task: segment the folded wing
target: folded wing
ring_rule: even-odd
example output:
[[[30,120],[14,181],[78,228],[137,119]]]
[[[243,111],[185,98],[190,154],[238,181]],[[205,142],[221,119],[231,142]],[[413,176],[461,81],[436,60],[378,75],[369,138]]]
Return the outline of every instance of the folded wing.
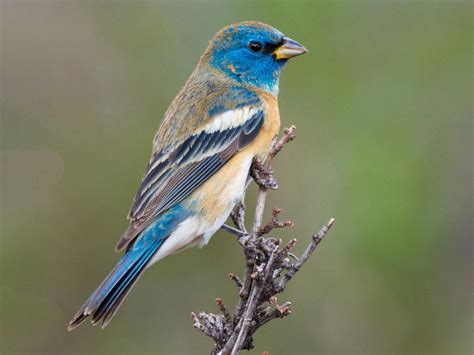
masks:
[[[173,149],[155,152],[150,161],[140,187],[136,195],[129,214],[130,225],[118,243],[115,249],[120,250],[126,246],[132,241],[159,215],[182,201],[217,171],[239,151],[255,139],[261,129],[264,119],[264,111],[262,106],[250,105],[222,112],[213,117],[192,135],[188,137]]]

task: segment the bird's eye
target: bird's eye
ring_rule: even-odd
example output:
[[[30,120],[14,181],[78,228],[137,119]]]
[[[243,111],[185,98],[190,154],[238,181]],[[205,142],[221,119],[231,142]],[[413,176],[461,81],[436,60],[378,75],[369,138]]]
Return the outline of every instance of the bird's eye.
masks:
[[[248,45],[249,49],[254,52],[260,52],[262,49],[262,44],[256,41],[251,41]]]

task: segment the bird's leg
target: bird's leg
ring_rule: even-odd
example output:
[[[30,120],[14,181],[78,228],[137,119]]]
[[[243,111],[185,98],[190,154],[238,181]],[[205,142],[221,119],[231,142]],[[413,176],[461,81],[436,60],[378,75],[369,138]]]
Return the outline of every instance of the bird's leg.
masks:
[[[226,224],[222,225],[221,229],[231,234],[236,235],[239,239],[243,237],[248,236],[248,233],[246,229],[244,221],[245,221],[245,206],[243,200],[240,200],[236,205],[230,215],[235,227],[230,226]]]
[[[261,187],[265,189],[270,189],[274,190],[278,189],[278,183],[273,175],[273,172],[268,167],[268,169],[256,158],[254,158],[250,169],[250,175],[257,184]]]
[[[244,231],[242,231],[234,227],[230,226],[226,224],[223,224],[221,227],[222,230],[234,235],[240,238],[241,237],[248,235],[248,233]]]
[[[246,208],[243,199],[243,197],[235,206],[233,210],[230,215],[231,218],[236,228],[246,234],[248,234],[245,226],[245,210]]]

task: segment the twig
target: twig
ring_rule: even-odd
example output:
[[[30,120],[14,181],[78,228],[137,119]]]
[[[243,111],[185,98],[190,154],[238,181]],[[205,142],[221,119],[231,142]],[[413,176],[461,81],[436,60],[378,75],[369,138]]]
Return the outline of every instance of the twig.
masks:
[[[273,208],[271,221],[266,224],[265,225],[260,227],[257,232],[257,236],[260,236],[268,234],[274,229],[276,228],[280,228],[293,227],[294,223],[293,222],[289,220],[285,221],[281,221],[278,219],[278,215],[282,212],[282,210],[278,208]]]
[[[255,311],[257,307],[258,303],[257,301],[268,278],[270,274],[273,263],[275,258],[276,250],[274,250],[271,255],[265,268],[262,277],[264,278],[263,282],[257,283],[255,287],[253,288],[251,297],[248,301],[249,306],[246,311],[244,316],[241,321],[242,322],[239,333],[232,350],[231,355],[237,355],[242,348],[243,344],[247,337],[252,320],[253,320]]]
[[[239,297],[234,313],[230,312],[221,299],[217,298],[216,303],[222,314],[218,315],[202,312],[198,314],[192,312],[193,326],[214,340],[215,345],[212,354],[233,355],[239,354],[241,350],[254,348],[252,335],[261,327],[274,319],[284,318],[292,313],[291,302],[284,302],[281,306],[277,302],[276,295],[284,290],[288,283],[308,260],[334,223],[334,219],[330,219],[319,232],[312,237],[311,241],[303,253],[299,258],[291,253],[296,243],[296,238],[291,239],[286,245],[281,246],[281,240],[268,236],[275,228],[282,228],[294,226],[292,221],[282,221],[278,219],[281,209],[273,208],[271,220],[263,225],[263,216],[267,193],[269,189],[274,189],[277,185],[271,171],[271,162],[287,143],[295,139],[295,127],[293,126],[284,130],[283,136],[273,144],[266,160],[262,163],[256,160],[253,162],[250,174],[259,187],[253,224],[251,232],[247,232],[245,225],[245,206],[243,201],[237,204],[231,216],[236,228],[224,224],[222,229],[238,237],[239,243],[243,246],[245,258],[245,268],[242,281],[237,275],[230,273],[229,277],[239,289]]]
[[[292,126],[289,128],[285,128],[284,133],[280,140],[274,142],[271,149],[269,154],[262,167],[267,170],[267,174],[270,174],[270,167],[271,163],[274,158],[281,150],[287,143],[295,139],[296,135],[296,126]],[[257,197],[256,207],[255,214],[254,222],[252,231],[254,236],[261,225],[262,221],[267,192],[268,189],[264,186],[260,185]]]
[[[267,168],[270,166],[271,162],[275,156],[279,153],[286,144],[290,142],[296,138],[296,127],[293,125],[288,128],[285,128],[281,139],[274,144],[273,145],[269,155],[268,163],[267,164]]]
[[[294,265],[283,277],[277,287],[278,292],[282,291],[286,286],[293,276],[300,270],[303,265],[309,258],[326,235],[336,220],[332,217],[322,228],[317,234],[313,235],[312,240],[302,255],[299,259]]]
[[[216,303],[223,314],[224,318],[224,320],[228,323],[230,323],[232,321],[232,317],[228,309],[220,298],[216,298]]]
[[[234,281],[238,288],[242,288],[243,285],[242,282],[238,276],[232,273],[229,273],[228,276],[230,279]]]

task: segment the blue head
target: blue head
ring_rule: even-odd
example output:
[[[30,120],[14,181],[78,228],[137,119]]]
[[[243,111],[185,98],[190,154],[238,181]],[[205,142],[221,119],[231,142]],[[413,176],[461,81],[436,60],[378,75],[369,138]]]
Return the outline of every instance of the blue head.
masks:
[[[243,22],[225,28],[216,34],[205,53],[203,58],[215,69],[223,73],[228,77],[242,83],[253,86],[277,95],[280,73],[289,58],[308,52],[303,46],[284,36],[284,34],[272,27],[258,22]]]

